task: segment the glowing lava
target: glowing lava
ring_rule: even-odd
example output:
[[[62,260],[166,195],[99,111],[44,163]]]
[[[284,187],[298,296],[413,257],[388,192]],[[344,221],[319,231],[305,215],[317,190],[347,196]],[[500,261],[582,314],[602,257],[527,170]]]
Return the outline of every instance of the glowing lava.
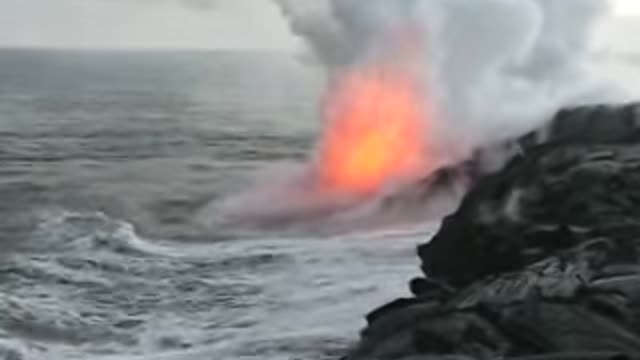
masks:
[[[427,130],[427,112],[423,105],[426,98],[415,77],[404,67],[376,63],[347,72],[336,81],[327,99],[325,115],[326,125],[324,136],[320,144],[317,161],[320,182],[323,186],[332,190],[360,194],[366,194],[374,192],[390,181],[403,180],[424,174],[428,163],[426,138]]]

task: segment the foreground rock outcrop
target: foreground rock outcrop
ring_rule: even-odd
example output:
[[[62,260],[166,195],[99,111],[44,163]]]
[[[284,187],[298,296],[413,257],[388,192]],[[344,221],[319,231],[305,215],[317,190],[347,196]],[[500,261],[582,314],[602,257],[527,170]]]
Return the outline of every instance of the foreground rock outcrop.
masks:
[[[367,316],[368,324],[358,345],[346,359],[352,360],[417,359],[467,360],[494,359],[548,360],[577,359],[640,359],[640,104],[614,107],[585,107],[560,112],[548,129],[521,139],[522,151],[499,172],[483,177],[468,194],[456,212],[444,220],[441,228],[430,243],[420,246],[418,250],[425,277],[412,280],[410,286],[416,297],[398,300],[374,311]]]

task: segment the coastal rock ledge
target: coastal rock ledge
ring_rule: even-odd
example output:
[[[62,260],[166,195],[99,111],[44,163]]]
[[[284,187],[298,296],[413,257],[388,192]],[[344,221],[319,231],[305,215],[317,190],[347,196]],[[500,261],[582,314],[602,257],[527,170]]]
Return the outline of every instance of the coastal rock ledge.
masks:
[[[522,150],[499,172],[482,177],[465,197],[457,211],[445,219],[432,241],[418,248],[425,277],[412,280],[409,285],[415,297],[397,300],[367,314],[368,327],[363,330],[360,341],[344,360],[483,360],[488,359],[549,360],[603,360],[640,359],[640,104],[620,106],[590,106],[561,111],[546,129],[519,140]]]

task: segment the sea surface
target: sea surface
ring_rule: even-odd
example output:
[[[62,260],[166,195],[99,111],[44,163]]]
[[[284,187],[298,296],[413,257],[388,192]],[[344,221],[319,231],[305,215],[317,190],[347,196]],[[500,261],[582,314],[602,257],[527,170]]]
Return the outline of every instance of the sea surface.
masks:
[[[314,64],[304,64],[291,54],[258,52],[99,52],[0,50],[0,360],[114,359],[310,360],[337,359],[356,341],[367,311],[395,298],[408,295],[407,281],[420,272],[414,246],[428,239],[434,226],[325,234],[215,226],[217,203],[261,185],[264,173],[306,162],[319,130],[318,110],[324,75]]]

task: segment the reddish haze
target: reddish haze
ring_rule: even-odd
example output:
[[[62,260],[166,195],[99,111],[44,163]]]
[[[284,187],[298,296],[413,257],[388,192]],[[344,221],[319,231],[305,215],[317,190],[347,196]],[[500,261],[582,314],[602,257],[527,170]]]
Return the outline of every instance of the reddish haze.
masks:
[[[337,78],[327,97],[325,113],[325,131],[319,147],[317,163],[320,182],[324,187],[333,190],[357,194],[369,194],[378,190],[387,182],[415,177],[425,173],[429,162],[426,137],[428,130],[427,110],[424,104],[426,97],[410,62],[396,60],[395,62],[376,62],[361,66],[343,74]]]

